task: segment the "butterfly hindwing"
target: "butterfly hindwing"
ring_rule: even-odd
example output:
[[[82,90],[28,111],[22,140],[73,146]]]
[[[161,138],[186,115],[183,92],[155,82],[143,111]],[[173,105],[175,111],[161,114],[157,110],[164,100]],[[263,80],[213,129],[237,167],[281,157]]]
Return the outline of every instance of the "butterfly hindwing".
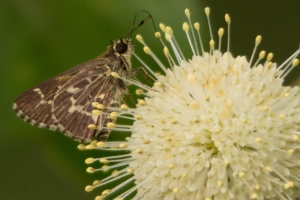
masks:
[[[47,128],[53,130],[58,130],[57,124],[52,117],[52,105],[54,97],[59,87],[69,80],[76,72],[61,76],[57,77],[54,77],[45,81],[38,85],[29,89],[23,93],[18,97],[14,103],[13,108],[21,118],[33,125],[36,125],[43,128]]]

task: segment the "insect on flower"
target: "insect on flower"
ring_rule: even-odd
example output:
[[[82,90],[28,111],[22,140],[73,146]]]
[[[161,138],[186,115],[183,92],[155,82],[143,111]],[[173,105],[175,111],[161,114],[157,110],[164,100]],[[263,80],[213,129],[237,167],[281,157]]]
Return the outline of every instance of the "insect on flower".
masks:
[[[100,141],[106,141],[110,131],[107,125],[115,121],[115,118],[110,116],[110,107],[119,107],[122,100],[123,95],[127,93],[127,87],[129,83],[126,80],[134,76],[138,69],[132,70],[131,61],[131,55],[133,54],[134,48],[131,38],[132,32],[151,18],[153,23],[152,16],[146,11],[142,10],[136,13],[131,31],[126,35],[115,41],[107,47],[107,50],[98,57],[68,70],[41,83],[27,90],[18,97],[13,104],[13,108],[21,118],[33,125],[40,127],[63,132],[68,136],[76,140],[86,142],[91,141],[95,136]],[[135,21],[137,14],[141,11],[148,13],[148,17],[140,22],[140,24],[134,28]],[[116,75],[121,78],[116,79]]]

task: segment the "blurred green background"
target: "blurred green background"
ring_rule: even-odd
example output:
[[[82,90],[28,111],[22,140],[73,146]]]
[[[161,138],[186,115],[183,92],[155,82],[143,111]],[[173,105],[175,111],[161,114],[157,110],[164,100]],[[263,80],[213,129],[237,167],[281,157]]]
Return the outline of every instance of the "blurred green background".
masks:
[[[86,0],[65,1],[59,0],[0,0],[0,92],[1,96],[0,127],[0,199],[8,200],[19,199],[92,199],[102,191],[100,189],[86,194],[84,187],[100,177],[100,174],[87,174],[84,160],[88,157],[99,156],[100,152],[82,151],[77,150],[77,143],[59,133],[34,127],[22,121],[11,109],[14,99],[25,90],[40,82],[74,66],[97,56],[106,49],[112,39],[117,39],[130,31],[135,13],[140,10],[144,9],[150,12],[154,18],[157,28],[160,21],[174,28],[175,36],[181,45],[186,44],[185,34],[182,30],[182,24],[186,19],[184,13],[184,8],[190,8],[193,21],[200,21],[203,40],[208,44],[206,20],[204,16],[204,7],[211,6],[211,14],[212,26],[216,39],[218,27],[227,27],[224,18],[225,13],[229,13],[232,19],[231,40],[231,49],[234,55],[251,55],[256,35],[261,34],[263,39],[260,50],[272,51],[275,55],[273,60],[281,63],[297,49],[300,42],[300,19],[299,14],[300,0],[294,0],[261,1],[255,0],[244,1],[234,0],[151,0],[146,1]],[[143,35],[146,41],[157,55],[161,53],[161,46],[153,37],[154,30],[151,23],[148,23],[135,32]],[[141,45],[136,42],[135,52],[146,60],[150,60],[143,54]],[[300,72],[295,70],[290,74],[288,83],[297,79]],[[137,18],[138,22],[147,15],[141,14]],[[133,67],[140,66],[133,58]],[[185,51],[190,55],[188,46]],[[227,49],[224,44],[223,50]]]

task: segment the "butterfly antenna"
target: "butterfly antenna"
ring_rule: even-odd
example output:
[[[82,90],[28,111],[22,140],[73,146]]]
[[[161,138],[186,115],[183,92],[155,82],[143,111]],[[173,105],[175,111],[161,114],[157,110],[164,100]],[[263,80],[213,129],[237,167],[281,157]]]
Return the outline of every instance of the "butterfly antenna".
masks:
[[[147,11],[145,10],[141,10],[139,11],[135,14],[135,16],[133,22],[132,29],[129,33],[124,36],[123,38],[127,37],[129,35],[130,35],[129,37],[131,37],[133,32],[141,26],[147,21],[151,18],[152,23],[156,33],[157,31],[152,15]],[[135,27],[134,27],[137,15],[141,12],[144,12],[148,14],[148,16],[143,20]]]

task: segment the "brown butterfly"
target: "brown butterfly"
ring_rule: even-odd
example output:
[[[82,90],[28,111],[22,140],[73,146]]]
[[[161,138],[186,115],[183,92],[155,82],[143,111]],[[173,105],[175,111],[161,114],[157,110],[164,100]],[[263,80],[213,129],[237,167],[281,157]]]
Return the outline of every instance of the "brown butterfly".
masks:
[[[108,46],[106,51],[95,59],[86,62],[68,70],[41,83],[29,89],[20,95],[13,104],[13,108],[21,118],[33,125],[52,130],[59,130],[75,140],[89,142],[96,136],[99,141],[106,141],[111,131],[105,128],[108,122],[112,122],[116,119],[109,118],[111,111],[106,107],[119,107],[124,94],[127,93],[128,82],[116,78],[111,76],[111,72],[117,72],[121,78],[129,79],[134,75],[136,70],[132,70],[131,59],[134,49],[131,38],[127,36],[140,26],[147,20],[152,17],[147,11],[143,11],[150,15],[128,34]],[[94,114],[93,110],[96,110],[94,101],[105,106],[101,114]]]

